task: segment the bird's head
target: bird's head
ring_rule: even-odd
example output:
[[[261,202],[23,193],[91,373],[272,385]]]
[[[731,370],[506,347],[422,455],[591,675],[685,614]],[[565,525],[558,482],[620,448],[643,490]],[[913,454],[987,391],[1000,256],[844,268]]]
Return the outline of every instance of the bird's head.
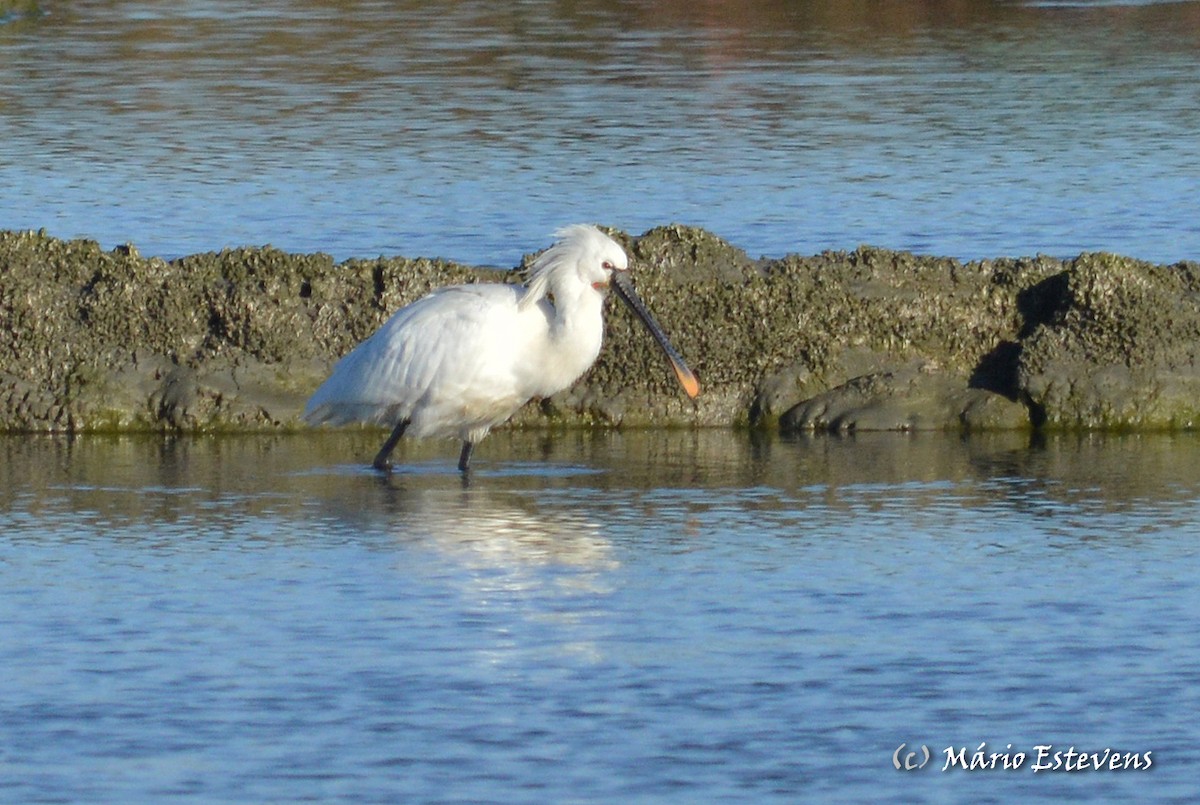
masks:
[[[527,291],[522,301],[522,306],[534,303],[548,295],[575,295],[589,287],[602,292],[608,288],[614,273],[628,270],[628,259],[625,252],[617,242],[594,226],[578,224],[563,228],[556,233],[557,241],[548,249],[536,258],[530,268]]]

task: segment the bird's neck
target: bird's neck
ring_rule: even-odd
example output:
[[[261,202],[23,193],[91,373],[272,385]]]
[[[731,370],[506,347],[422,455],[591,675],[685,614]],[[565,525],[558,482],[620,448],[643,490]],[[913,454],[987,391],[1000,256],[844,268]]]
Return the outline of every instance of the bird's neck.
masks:
[[[603,295],[589,286],[577,287],[557,288],[552,292],[553,300],[552,331],[559,337],[582,332],[598,331],[602,334],[603,326],[602,314],[604,301]]]
[[[555,367],[555,383],[561,388],[569,385],[592,365],[599,353],[603,339],[603,296],[589,287],[586,293],[555,293],[549,318],[549,342],[550,352],[544,358]]]

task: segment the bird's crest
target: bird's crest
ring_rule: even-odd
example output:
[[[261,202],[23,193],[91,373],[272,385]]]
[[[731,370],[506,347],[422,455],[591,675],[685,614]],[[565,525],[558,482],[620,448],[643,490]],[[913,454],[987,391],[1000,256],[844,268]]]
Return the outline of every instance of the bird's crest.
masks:
[[[591,251],[598,251],[600,246],[607,236],[595,226],[586,224],[574,224],[563,228],[555,232],[556,242],[537,257],[529,268],[527,274],[526,290],[518,305],[520,309],[524,309],[546,297],[549,292],[554,276],[560,272],[572,270],[579,257]]]

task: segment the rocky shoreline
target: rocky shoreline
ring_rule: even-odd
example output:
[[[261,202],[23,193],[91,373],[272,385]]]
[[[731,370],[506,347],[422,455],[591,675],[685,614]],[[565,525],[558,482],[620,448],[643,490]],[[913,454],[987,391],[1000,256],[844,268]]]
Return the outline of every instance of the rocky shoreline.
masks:
[[[621,305],[610,305],[605,346],[597,363],[573,389],[529,405],[513,420],[517,426],[754,426],[795,430],[1191,429],[1200,424],[1200,263],[1163,266],[1108,254],[1084,254],[1075,259],[1003,258],[968,263],[872,248],[758,260],[704,230],[665,225],[634,239],[614,232],[630,251],[638,290],[701,380],[702,394],[695,402],[683,396],[652,342]],[[518,274],[424,259],[384,258],[336,263],[324,254],[289,254],[269,247],[226,250],[168,261],[142,257],[132,245],[106,250],[90,240],[63,241],[39,232],[0,232],[0,431],[233,431],[298,429],[304,402],[337,359],[403,305],[441,285],[477,281],[515,281]]]

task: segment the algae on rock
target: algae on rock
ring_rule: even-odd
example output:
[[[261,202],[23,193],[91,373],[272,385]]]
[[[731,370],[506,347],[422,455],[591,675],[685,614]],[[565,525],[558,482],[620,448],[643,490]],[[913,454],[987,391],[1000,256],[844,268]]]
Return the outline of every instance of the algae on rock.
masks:
[[[702,395],[693,402],[682,395],[649,336],[622,306],[609,305],[605,345],[594,367],[573,387],[547,400],[533,402],[514,417],[514,425],[752,425],[800,430],[1195,427],[1200,421],[1200,265],[1157,266],[1111,255],[1083,255],[1069,262],[1043,257],[968,262],[869,248],[759,260],[704,230],[670,224],[636,238],[614,231],[630,253],[635,285],[700,379]],[[265,429],[296,428],[305,401],[338,359],[404,305],[445,284],[517,280],[520,274],[427,259],[383,258],[335,263],[327,254],[292,255],[270,247],[230,249],[171,260],[144,258],[129,244],[106,251],[90,240],[63,241],[39,232],[0,232],[0,430]]]

